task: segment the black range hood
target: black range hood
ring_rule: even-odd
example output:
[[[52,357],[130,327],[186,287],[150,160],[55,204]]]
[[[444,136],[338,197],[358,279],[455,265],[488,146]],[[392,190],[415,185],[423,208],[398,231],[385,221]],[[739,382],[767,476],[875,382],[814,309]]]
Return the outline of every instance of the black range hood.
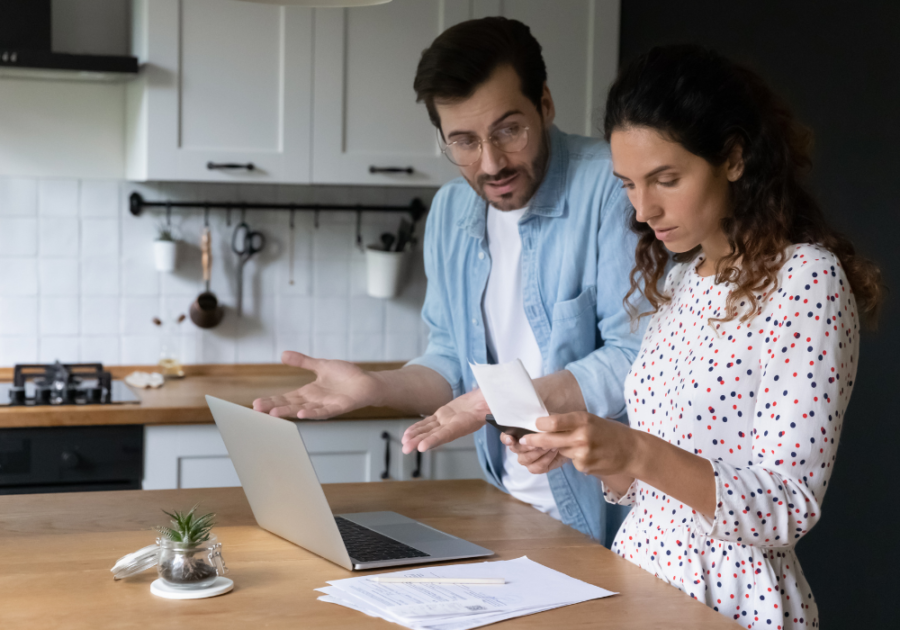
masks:
[[[134,56],[73,54],[51,51],[51,0],[0,0],[0,76],[41,79],[85,80],[102,81],[122,81],[135,77],[138,71],[138,60]]]

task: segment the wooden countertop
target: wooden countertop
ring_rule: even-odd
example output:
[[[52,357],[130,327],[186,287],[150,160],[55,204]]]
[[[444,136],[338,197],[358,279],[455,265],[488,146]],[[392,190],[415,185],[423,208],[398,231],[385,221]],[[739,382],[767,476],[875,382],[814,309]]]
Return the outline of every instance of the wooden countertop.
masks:
[[[386,630],[399,627],[345,608],[317,601],[317,588],[353,574],[257,527],[241,488],[0,496],[0,584],[2,629],[76,628],[208,628],[218,630],[254,628],[376,628]],[[504,622],[494,628],[686,628],[704,630],[738,628],[735,623],[566,526],[478,480],[389,482],[325,485],[325,492],[334,513],[393,510],[493,550],[497,561],[527,556],[538,563],[621,594]],[[149,589],[155,570],[115,583],[109,570],[118,557],[152,543],[156,535],[149,528],[165,521],[160,510],[188,508],[197,501],[218,515],[217,535],[235,587],[231,594],[192,602],[157,599]]]
[[[214,422],[203,397],[207,394],[249,407],[255,398],[288,392],[314,380],[314,373],[278,364],[238,365],[190,365],[184,367],[185,378],[169,380],[159,389],[135,390],[142,400],[139,404],[83,405],[24,407],[0,407],[0,428],[129,424],[193,424]],[[363,419],[388,419],[407,418],[411,416],[389,408],[368,407],[340,416],[334,420]],[[156,366],[110,366],[113,379],[121,379],[135,370],[151,372],[157,370]],[[375,370],[398,369],[404,363],[359,363],[364,369]],[[13,368],[0,368],[0,381],[12,381]]]

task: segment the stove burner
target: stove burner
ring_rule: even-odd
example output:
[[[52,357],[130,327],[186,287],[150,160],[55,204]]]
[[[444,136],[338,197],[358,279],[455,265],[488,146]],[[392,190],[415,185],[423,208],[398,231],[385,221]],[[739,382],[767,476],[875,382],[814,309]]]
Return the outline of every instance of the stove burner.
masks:
[[[110,373],[104,370],[101,363],[83,364],[62,364],[58,362],[51,365],[15,365],[13,385],[9,392],[9,405],[57,405],[80,404],[102,404],[111,402],[112,379]],[[30,381],[34,389],[34,396],[28,397],[27,386]]]

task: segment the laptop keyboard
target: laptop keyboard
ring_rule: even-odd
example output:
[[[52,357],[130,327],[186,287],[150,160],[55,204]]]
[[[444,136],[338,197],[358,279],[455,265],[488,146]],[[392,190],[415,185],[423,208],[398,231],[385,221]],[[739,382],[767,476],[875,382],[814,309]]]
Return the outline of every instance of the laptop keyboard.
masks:
[[[334,517],[350,557],[359,562],[372,562],[422,557],[429,557],[429,554],[406,545],[365,527],[359,525],[341,517]]]

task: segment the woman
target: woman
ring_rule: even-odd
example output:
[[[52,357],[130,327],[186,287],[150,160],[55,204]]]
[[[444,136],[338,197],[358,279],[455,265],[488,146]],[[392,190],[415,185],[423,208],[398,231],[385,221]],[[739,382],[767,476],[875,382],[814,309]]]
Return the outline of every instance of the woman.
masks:
[[[758,76],[709,51],[691,45],[657,48],[627,66],[609,91],[604,133],[611,145],[614,168],[634,207],[633,227],[640,236],[630,296],[642,292],[653,308],[641,350],[624,384],[630,427],[581,412],[538,420],[542,433],[522,438],[520,447],[504,436],[532,472],[543,472],[570,457],[578,469],[601,477],[607,501],[633,505],[612,550],[747,627],[818,627],[817,607],[794,552],[795,543],[818,522],[856,372],[860,321],[875,318],[883,289],[878,269],[855,255],[852,245],[830,228],[802,180],[809,163],[809,138]],[[658,291],[672,252],[676,263]]]

